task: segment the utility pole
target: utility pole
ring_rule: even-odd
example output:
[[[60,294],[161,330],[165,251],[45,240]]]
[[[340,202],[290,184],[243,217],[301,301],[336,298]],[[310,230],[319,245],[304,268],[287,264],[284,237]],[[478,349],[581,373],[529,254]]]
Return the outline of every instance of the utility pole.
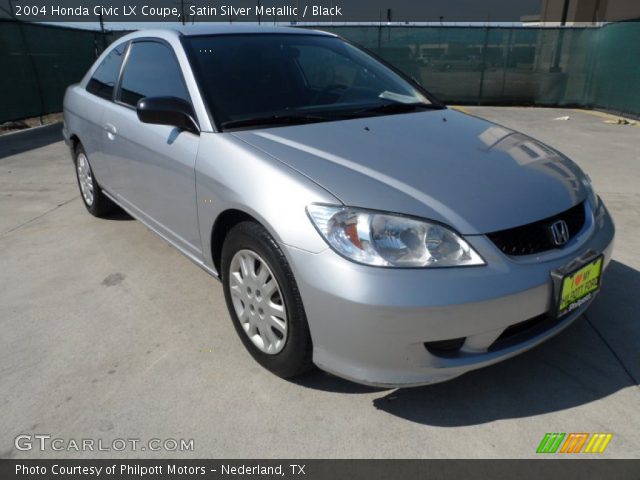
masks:
[[[261,21],[260,8],[261,7],[260,0],[257,0],[257,12],[258,24],[261,25]]]
[[[185,0],[180,0],[179,5],[180,11],[179,22],[183,23],[182,24],[182,25],[186,25],[187,21],[187,16],[185,10],[185,6],[189,6],[187,5],[189,4],[185,5]],[[174,2],[173,5],[178,5],[177,2]]]
[[[103,17],[103,16],[101,12],[99,15],[99,20],[101,36],[101,51],[105,49],[106,48],[106,44],[105,31]]]
[[[567,22],[570,0],[565,0],[564,2],[561,20],[561,26],[558,32],[558,37],[556,43],[556,47],[554,55],[553,63],[550,69],[550,72],[559,72],[562,70],[560,65],[563,47],[564,39],[564,28]]]
[[[563,8],[561,20],[561,26],[565,26],[567,21],[569,5],[570,4],[570,0],[565,0],[563,6]]]

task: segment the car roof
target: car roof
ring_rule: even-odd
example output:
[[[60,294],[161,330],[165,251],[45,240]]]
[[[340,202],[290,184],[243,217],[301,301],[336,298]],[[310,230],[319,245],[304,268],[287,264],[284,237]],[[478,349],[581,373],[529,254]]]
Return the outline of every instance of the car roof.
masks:
[[[226,35],[232,34],[236,35],[241,34],[279,34],[337,36],[332,33],[303,28],[279,27],[255,24],[235,24],[214,23],[203,25],[178,25],[167,28],[155,28],[138,30],[122,37],[123,41],[143,37],[157,37],[167,39],[185,36]]]
[[[269,33],[290,34],[304,34],[333,35],[329,33],[297,27],[282,27],[259,24],[242,24],[238,23],[234,24],[216,23],[211,24],[181,25],[171,28],[185,36],[210,35],[235,34]]]
[[[256,34],[277,34],[310,35],[337,37],[334,33],[327,32],[303,28],[281,27],[253,24],[233,24],[213,23],[204,25],[179,25],[169,28],[154,28],[137,30],[122,37],[113,45],[128,41],[143,38],[153,38],[162,39],[170,42],[179,41],[180,37],[201,36]]]

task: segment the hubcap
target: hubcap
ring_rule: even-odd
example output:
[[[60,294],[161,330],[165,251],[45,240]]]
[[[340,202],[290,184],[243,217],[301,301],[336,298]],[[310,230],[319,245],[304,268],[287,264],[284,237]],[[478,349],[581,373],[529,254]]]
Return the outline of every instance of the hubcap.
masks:
[[[84,153],[79,153],[77,159],[77,171],[81,192],[85,202],[88,206],[92,205],[94,198],[94,190],[92,176],[87,157]]]
[[[243,329],[255,346],[265,353],[270,354],[277,354],[284,348],[287,338],[288,329],[287,314],[283,296],[275,277],[263,259],[252,250],[240,250],[232,257],[229,274],[229,281],[230,291],[235,312]]]

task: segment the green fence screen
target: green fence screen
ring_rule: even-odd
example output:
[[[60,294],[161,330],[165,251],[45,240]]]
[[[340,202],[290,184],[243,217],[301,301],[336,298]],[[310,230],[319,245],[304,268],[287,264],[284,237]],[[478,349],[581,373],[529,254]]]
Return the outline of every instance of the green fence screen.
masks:
[[[369,27],[341,27],[325,28],[369,49],[416,79],[427,89],[446,102],[466,104],[568,106],[598,107],[640,116],[640,22],[608,24],[600,28],[474,27],[401,27],[393,26]]]
[[[80,80],[98,55],[117,35],[95,31],[64,28],[7,21],[0,21],[0,122],[38,116],[61,111],[64,92],[67,86]]]
[[[597,107],[640,116],[640,23],[612,23],[599,28],[479,27],[428,26],[345,26],[323,27],[371,50],[416,79],[436,96],[449,103],[492,105],[531,105]],[[0,122],[60,111],[65,87],[79,80],[102,49],[122,33],[107,33],[12,22],[0,22]]]
[[[596,59],[593,70],[593,76],[587,105],[640,115],[640,22],[614,24],[606,26],[597,32],[597,39],[595,43]]]

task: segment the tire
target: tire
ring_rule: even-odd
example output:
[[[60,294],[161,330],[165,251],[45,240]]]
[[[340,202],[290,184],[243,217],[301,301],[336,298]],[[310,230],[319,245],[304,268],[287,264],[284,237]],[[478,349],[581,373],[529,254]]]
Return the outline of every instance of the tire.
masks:
[[[301,297],[293,274],[283,253],[271,235],[259,224],[245,220],[230,229],[223,245],[221,263],[222,280],[226,303],[235,328],[245,347],[257,362],[273,373],[283,378],[291,378],[302,374],[312,369],[312,343]]]
[[[88,157],[82,145],[79,142],[74,151],[74,161],[76,176],[82,200],[88,212],[97,217],[103,217],[108,215],[118,208],[109,198],[104,195],[101,188],[97,182],[89,163]]]

